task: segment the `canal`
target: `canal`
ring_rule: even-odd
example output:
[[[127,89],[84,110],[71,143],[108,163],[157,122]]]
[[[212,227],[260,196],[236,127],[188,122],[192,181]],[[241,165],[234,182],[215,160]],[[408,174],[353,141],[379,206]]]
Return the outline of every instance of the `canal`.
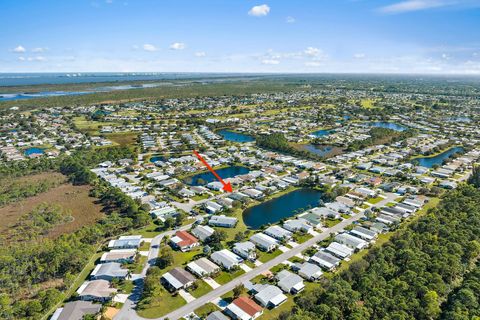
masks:
[[[456,153],[462,153],[465,151],[463,147],[459,146],[448,149],[448,150],[444,151],[444,152],[432,157],[421,157],[413,159],[412,161],[418,162],[419,166],[428,167],[426,168],[431,168],[436,165],[442,165],[444,160],[448,158],[452,155]]]

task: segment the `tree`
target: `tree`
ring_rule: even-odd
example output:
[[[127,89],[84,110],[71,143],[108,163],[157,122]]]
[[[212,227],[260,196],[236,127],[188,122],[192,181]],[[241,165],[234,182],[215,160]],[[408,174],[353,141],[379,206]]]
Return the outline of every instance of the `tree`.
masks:
[[[472,173],[470,177],[468,178],[467,182],[477,188],[480,188],[480,166],[478,165],[474,165],[472,169]]]
[[[246,237],[244,232],[239,231],[239,232],[235,234],[234,239],[235,242],[240,242],[244,241]]]
[[[158,256],[157,262],[157,266],[163,269],[173,264],[174,260],[172,249],[168,246],[164,246],[160,251],[159,258]]]
[[[238,285],[236,286],[235,286],[233,290],[233,294],[234,298],[237,298],[245,292],[245,287],[242,285]]]

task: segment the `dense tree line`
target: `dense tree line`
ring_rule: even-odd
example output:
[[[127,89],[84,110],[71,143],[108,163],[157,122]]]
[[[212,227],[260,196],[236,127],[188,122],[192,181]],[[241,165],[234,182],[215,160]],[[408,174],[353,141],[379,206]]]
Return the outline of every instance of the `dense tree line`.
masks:
[[[361,140],[355,140],[350,143],[347,148],[348,151],[354,151],[366,148],[367,147],[378,144],[386,144],[395,142],[400,141],[413,136],[413,130],[400,131],[396,131],[391,129],[375,127],[369,130],[367,134],[371,136],[367,139]]]
[[[335,276],[307,295],[301,295],[296,300],[296,305],[291,312],[282,314],[281,319],[309,320],[316,319],[440,319],[442,311],[441,304],[461,281],[464,276],[474,265],[480,254],[480,209],[478,205],[480,201],[480,191],[469,185],[462,185],[456,190],[449,192],[437,207],[399,231],[390,241],[381,247],[373,249],[361,260],[352,264],[347,271]],[[459,302],[455,303],[455,294],[445,309],[454,308]],[[468,282],[474,285],[474,290],[479,289],[476,280]]]
[[[450,294],[448,301],[442,306],[442,310],[441,319],[450,320],[459,320],[480,319],[480,264],[477,263],[476,267],[469,273],[465,277],[460,287]]]
[[[273,133],[269,135],[260,135],[256,136],[256,144],[260,147],[265,149],[274,151],[295,156],[300,156],[304,158],[315,160],[321,160],[324,158],[320,156],[305,150],[298,149],[292,146],[286,138],[282,133]]]

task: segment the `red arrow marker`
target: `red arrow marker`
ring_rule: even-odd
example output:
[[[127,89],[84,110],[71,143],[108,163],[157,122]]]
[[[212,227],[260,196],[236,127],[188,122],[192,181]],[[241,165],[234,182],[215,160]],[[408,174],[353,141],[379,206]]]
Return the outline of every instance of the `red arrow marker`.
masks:
[[[215,171],[203,158],[196,150],[193,150],[193,152],[197,157],[208,169],[223,185],[223,190],[227,192],[232,192],[233,190],[230,182],[226,183]]]

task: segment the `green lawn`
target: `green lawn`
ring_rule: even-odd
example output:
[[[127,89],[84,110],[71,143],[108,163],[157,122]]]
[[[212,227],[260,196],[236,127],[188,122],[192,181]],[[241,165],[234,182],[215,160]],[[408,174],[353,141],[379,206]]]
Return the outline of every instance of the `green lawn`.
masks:
[[[195,298],[198,298],[213,290],[207,283],[200,279],[196,281],[197,287],[196,289],[189,291]]]
[[[238,270],[233,272],[221,271],[218,276],[217,275],[214,279],[217,283],[221,284],[225,284],[229,282],[239,276],[245,273],[246,272],[242,269],[240,269]]]
[[[187,264],[193,260],[194,260],[197,255],[202,255],[203,251],[202,247],[197,247],[192,250],[188,252],[174,251],[172,252],[174,260],[173,264],[163,269],[162,270],[162,271],[166,272],[176,267],[183,267]]]
[[[327,219],[325,219],[323,223],[325,227],[330,228],[334,226],[340,222],[341,222],[341,220]]]
[[[148,258],[145,256],[139,256],[138,261],[137,261],[131,265],[130,264],[132,273],[136,274],[141,273]]]
[[[162,316],[181,307],[187,303],[180,295],[172,295],[168,292],[166,290],[162,290],[161,294],[155,296],[149,304],[142,307],[138,309],[137,313],[141,316],[147,318],[157,318]]]
[[[118,289],[122,291],[123,293],[127,293],[128,294],[132,292],[134,287],[133,281],[128,280],[124,280],[122,284],[120,285],[119,285]]]
[[[208,303],[195,310],[194,313],[201,318],[206,318],[209,314],[214,312],[220,310],[215,304],[211,303]]]
[[[305,242],[313,237],[311,234],[306,233],[304,234],[295,234],[294,237],[294,241],[300,244]]]
[[[371,204],[375,204],[383,200],[384,200],[384,198],[379,196],[380,197],[372,198],[368,199],[367,202]]]
[[[274,320],[278,319],[280,314],[285,311],[291,310],[294,305],[295,305],[293,297],[291,295],[287,295],[288,299],[282,304],[278,307],[270,310],[271,309],[264,309],[263,314],[258,318],[256,319],[265,320]]]
[[[268,252],[258,251],[258,260],[264,263],[282,254],[283,252],[280,250],[278,249],[272,252]]]
[[[141,251],[148,251],[150,248],[150,243],[148,242],[143,241],[140,246],[138,250]]]

